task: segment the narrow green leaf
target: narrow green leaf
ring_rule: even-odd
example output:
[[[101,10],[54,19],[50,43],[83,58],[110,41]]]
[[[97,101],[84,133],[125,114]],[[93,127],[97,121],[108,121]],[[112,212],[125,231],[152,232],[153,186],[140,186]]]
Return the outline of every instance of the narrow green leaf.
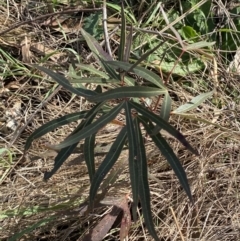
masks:
[[[71,145],[91,135],[96,133],[98,130],[102,128],[114,119],[121,110],[123,108],[124,102],[122,102],[122,103],[115,107],[106,114],[105,114],[102,116],[97,120],[91,124],[87,126],[83,129],[81,130],[77,133],[71,136],[72,137],[55,146],[55,148],[60,149]]]
[[[149,118],[152,121],[160,128],[163,129],[180,141],[183,145],[193,153],[197,155],[198,155],[198,153],[187,141],[183,135],[167,122],[160,117],[153,113],[148,110],[139,104],[137,103],[131,102],[129,104],[145,117]],[[152,132],[151,136],[154,135],[156,135],[159,131],[160,130],[155,130],[157,131]]]
[[[166,87],[163,83],[159,76],[154,73],[151,71],[140,66],[136,66],[132,71],[139,76],[150,82],[163,89],[164,91],[166,88]],[[107,61],[106,63],[112,66],[116,69],[118,69],[119,68],[125,70],[123,71],[128,71],[132,66],[132,64],[126,62],[116,61]]]
[[[84,155],[85,161],[88,169],[89,179],[90,177],[90,182],[92,182],[94,174],[95,174],[95,169],[94,154],[95,136],[96,136],[95,134],[86,138],[84,144]]]
[[[131,183],[133,200],[132,209],[133,219],[136,223],[137,217],[137,212],[138,198],[139,190],[138,192],[139,186],[139,178],[137,158],[137,145],[135,131],[131,113],[131,110],[128,104],[128,102],[125,102],[125,108],[126,122],[128,138],[129,146],[129,170]]]
[[[128,70],[127,72],[130,72],[138,65],[143,61],[147,60],[148,57],[153,53],[161,46],[165,43],[163,42],[160,43],[153,48],[148,51],[141,56]]]
[[[191,110],[197,107],[201,104],[213,94],[213,91],[210,92],[206,93],[203,93],[195,97],[189,102],[179,107],[175,110],[172,112],[175,114],[181,113],[180,114]]]
[[[151,137],[153,141],[159,149],[170,165],[178,178],[180,182],[180,183],[188,196],[191,202],[192,202],[192,197],[190,188],[185,171],[182,166],[178,158],[170,146],[160,133],[156,134],[158,135],[152,135]],[[140,116],[139,118],[144,126],[148,134],[152,133],[153,128],[154,130],[154,125],[151,123],[147,124]]]
[[[22,239],[22,235],[23,236],[27,234],[32,234],[34,230],[39,228],[43,226],[48,224],[58,218],[56,217],[58,216],[49,216],[51,217],[43,218],[39,221],[35,223],[34,224],[29,226],[25,229],[22,231],[16,233],[11,237],[6,240],[10,241],[17,241]]]
[[[72,153],[77,146],[78,144],[78,142],[76,142],[69,146],[62,148],[62,149],[55,147],[56,149],[60,149],[59,153],[58,154],[55,158],[54,162],[54,166],[52,170],[50,172],[46,172],[44,175],[44,179],[47,180],[54,174],[56,173],[56,172]],[[66,141],[70,139],[73,135],[77,135],[83,128],[87,126],[92,122],[96,115],[98,110],[100,109],[103,104],[104,103],[99,103],[90,110],[88,112],[85,117],[86,119],[77,126],[74,130],[65,140]]]
[[[84,118],[86,115],[86,111],[80,111],[82,112],[78,112],[70,114],[64,116],[48,122],[40,127],[31,134],[27,139],[25,146],[25,151],[27,151],[30,147],[32,143],[35,139],[39,138],[49,132],[53,131],[53,130],[62,126],[78,120]]]
[[[104,84],[108,84],[119,83],[119,80],[107,78],[95,77],[82,77],[78,76],[80,77],[74,77],[68,81],[72,82],[70,83],[87,83]]]
[[[76,67],[80,68],[81,72],[83,70],[89,71],[89,72],[94,75],[98,75],[99,77],[106,78],[107,80],[108,76],[108,75],[102,71],[101,71],[97,69],[93,66],[89,64],[84,64],[78,63],[80,64],[76,64]],[[80,77],[76,75],[76,72],[70,72],[69,75],[69,77]]]
[[[107,61],[105,61],[100,57],[97,58],[100,60],[100,61],[103,67],[110,77],[110,78],[115,79],[120,81],[120,77],[118,73],[111,67],[105,62]]]
[[[50,172],[45,172],[44,175],[44,180],[47,180],[52,177],[62,165],[68,158],[72,153],[77,146],[79,144],[77,143],[74,144],[61,149],[58,153],[56,157],[55,158],[54,162],[54,166]]]
[[[186,47],[185,45],[185,49],[186,51],[193,50],[197,50],[202,48],[209,47],[215,45],[215,42],[208,42],[203,41],[199,42],[187,45]]]
[[[128,62],[130,57],[132,43],[133,37],[133,27],[134,26],[130,25],[130,30],[126,40],[126,46],[125,50],[124,57],[123,61],[126,62]]]
[[[127,136],[127,132],[126,127],[123,127],[119,134],[112,145],[108,153],[100,165],[95,174],[92,181],[89,194],[90,206],[92,206],[94,202],[94,199],[97,193],[97,191],[101,183],[104,178],[108,173],[118,159],[120,154],[122,150]]]
[[[166,92],[166,94],[164,96],[163,104],[162,104],[160,113],[160,117],[166,121],[168,121],[170,117],[171,107],[172,100],[168,92]]]
[[[87,98],[91,96],[95,95],[97,94],[93,91],[85,89],[79,88],[77,89],[71,86],[68,80],[63,76],[48,69],[41,66],[37,66],[35,65],[33,66],[40,70],[44,72],[50,76],[52,78],[59,84],[71,92],[79,96],[81,96]]]
[[[124,87],[120,87],[113,89],[109,90],[101,94],[95,95],[97,96],[92,96],[89,100],[89,101],[96,102],[106,101],[108,100],[120,98],[129,98],[140,97],[138,98],[145,97],[150,97],[166,93],[166,91],[158,88],[149,87],[141,86],[122,86]]]
[[[148,181],[148,171],[146,153],[142,135],[138,120],[136,117],[135,122],[135,126],[137,141],[137,150],[138,148],[137,160],[139,168],[139,196],[141,203],[143,215],[145,222],[147,228],[150,234],[155,240],[160,241],[155,230],[151,212],[150,193]]]
[[[125,60],[124,59],[125,48],[126,36],[126,20],[124,10],[123,0],[121,3],[121,30],[120,43],[118,51],[118,59],[121,61]]]
[[[89,47],[95,56],[97,60],[98,59],[98,55],[99,56],[105,60],[107,60],[111,61],[112,59],[112,57],[103,50],[102,46],[98,43],[96,39],[89,34],[82,28],[81,27],[81,32],[87,43]]]

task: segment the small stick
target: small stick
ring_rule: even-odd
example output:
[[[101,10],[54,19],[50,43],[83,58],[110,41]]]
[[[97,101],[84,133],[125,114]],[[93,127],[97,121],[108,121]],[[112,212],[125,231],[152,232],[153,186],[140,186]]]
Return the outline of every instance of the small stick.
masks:
[[[31,19],[14,24],[7,29],[0,32],[0,35],[2,35],[13,30],[14,29],[26,24],[28,24],[42,19],[57,15],[62,14],[66,14],[78,12],[87,12],[98,11],[102,11],[102,8],[95,8],[91,9],[70,9],[57,12],[45,14],[46,15],[42,15],[34,19]]]
[[[174,211],[172,207],[170,207],[170,209],[174,218],[174,220],[176,224],[178,230],[180,234],[180,236],[182,240],[182,241],[186,241],[185,240],[182,233],[180,228],[176,217]]]
[[[104,33],[106,48],[108,52],[108,53],[112,58],[112,53],[109,41],[109,36],[107,26],[107,15],[106,0],[104,0],[103,3],[103,9],[102,7],[103,13],[103,25]]]

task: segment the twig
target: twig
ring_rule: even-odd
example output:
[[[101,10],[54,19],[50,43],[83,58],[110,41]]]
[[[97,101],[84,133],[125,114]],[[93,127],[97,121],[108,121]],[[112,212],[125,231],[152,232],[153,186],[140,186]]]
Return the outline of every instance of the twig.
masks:
[[[172,207],[170,207],[170,209],[174,218],[177,228],[180,234],[181,240],[184,241],[185,241],[185,240],[182,233],[180,228],[176,217],[174,211]]]
[[[104,0],[103,3],[103,23],[104,35],[105,39],[106,47],[107,50],[109,55],[112,57],[112,53],[109,41],[109,38],[107,26],[107,15],[106,4],[106,0]]]
[[[31,19],[17,23],[11,26],[7,29],[0,32],[0,35],[2,35],[13,30],[14,29],[19,27],[23,25],[38,21],[39,20],[53,16],[57,15],[73,13],[78,12],[87,12],[98,11],[102,11],[102,8],[94,8],[92,9],[72,9],[60,11],[58,12],[50,13],[43,15],[40,16],[34,19]]]

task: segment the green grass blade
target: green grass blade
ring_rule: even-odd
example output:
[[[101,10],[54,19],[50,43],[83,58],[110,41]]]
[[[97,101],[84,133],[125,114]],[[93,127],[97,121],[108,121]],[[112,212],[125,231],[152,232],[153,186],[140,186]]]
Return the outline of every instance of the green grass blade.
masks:
[[[150,193],[148,181],[148,171],[146,153],[142,135],[138,120],[136,117],[134,125],[135,123],[135,125],[137,141],[137,145],[138,151],[137,156],[137,160],[139,168],[139,196],[141,203],[143,215],[145,222],[147,228],[151,236],[156,240],[160,241],[155,230],[151,212]]]
[[[160,113],[160,117],[166,121],[168,121],[170,117],[171,107],[172,100],[168,92],[166,90],[166,94],[164,96],[163,104],[162,104]]]
[[[44,72],[52,78],[59,84],[64,87],[64,88],[77,95],[80,96],[87,98],[91,96],[95,95],[97,94],[93,91],[85,89],[81,89],[79,88],[77,89],[71,86],[68,80],[63,76],[48,69],[41,66],[37,66],[35,65],[33,66],[40,70]]]
[[[165,90],[166,88],[159,76],[154,73],[151,71],[140,66],[136,66],[132,71],[133,72],[139,76],[150,82],[159,87]],[[128,71],[132,66],[132,64],[126,62],[116,61],[107,61],[106,63],[112,66],[116,69],[120,68],[124,70],[124,71]]]
[[[93,95],[89,100],[89,101],[96,102],[100,102],[109,100],[113,99],[122,98],[130,98],[139,97],[137,98],[145,97],[149,97],[156,96],[161,94],[165,94],[166,91],[158,88],[149,87],[141,86],[122,86],[124,87],[120,87],[113,89],[109,90],[103,93],[93,97]]]
[[[8,241],[16,241],[21,240],[22,236],[26,234],[32,233],[34,229],[36,229],[49,223],[50,222],[55,221],[53,220],[57,219],[57,216],[53,216],[51,217],[45,218],[28,227],[22,231],[19,231],[21,232],[14,234],[10,239],[9,237]]]
[[[201,104],[213,94],[213,91],[207,93],[203,93],[193,98],[192,100],[185,104],[179,107],[175,110],[172,112],[175,114],[179,114],[184,113],[193,109],[197,107]]]
[[[105,60],[109,60],[109,61],[113,60],[111,56],[104,51],[102,47],[97,41],[97,40],[88,33],[82,28],[81,27],[81,31],[82,35],[86,41],[89,47],[95,56],[96,59],[98,59],[98,55],[99,56]]]
[[[95,171],[94,152],[95,138],[95,134],[86,138],[84,144],[84,155],[85,161],[88,169],[89,179],[90,177],[90,181],[92,184],[93,177],[95,173]]]
[[[28,138],[25,145],[25,151],[27,151],[30,147],[32,143],[35,139],[39,138],[47,133],[52,131],[57,128],[70,123],[76,121],[85,117],[86,115],[86,111],[80,111],[82,112],[78,112],[70,114],[64,116],[48,122],[40,127],[31,134]]]
[[[162,154],[166,159],[172,168],[178,178],[180,182],[180,183],[188,196],[191,202],[193,202],[190,188],[185,171],[182,166],[178,158],[170,146],[160,133],[156,134],[158,135],[152,135],[151,137],[156,146],[158,147]],[[148,134],[152,133],[153,128],[154,130],[154,125],[151,123],[147,124],[144,120],[140,118],[141,121]]]
[[[66,140],[59,144],[53,147],[59,149],[60,149],[71,145],[78,142],[83,139],[86,138],[95,133],[106,125],[114,119],[121,110],[123,107],[124,102],[122,102],[122,103],[115,107],[106,114],[105,114],[102,116],[97,120],[91,124],[86,126],[81,130],[77,133],[73,135]]]
[[[120,43],[118,51],[118,60],[123,61],[124,59],[125,48],[126,36],[126,20],[124,10],[123,0],[121,3],[121,30]]]
[[[133,200],[132,209],[133,219],[136,223],[137,217],[137,210],[139,190],[139,183],[138,164],[136,159],[137,155],[137,144],[136,139],[134,126],[131,113],[131,110],[128,104],[128,102],[125,103],[125,108],[126,122],[128,138],[129,148],[129,170],[131,183]]]
[[[149,118],[152,122],[156,123],[157,127],[158,127],[165,130],[166,131],[177,139],[188,149],[193,153],[197,155],[198,155],[198,153],[187,141],[183,135],[167,122],[160,117],[153,113],[148,110],[139,104],[137,103],[131,102],[131,106],[134,108],[145,117]],[[151,133],[151,137],[153,135],[156,135],[159,131],[159,129],[155,130]]]
[[[118,159],[121,152],[123,148],[127,135],[127,130],[125,126],[120,132],[119,134],[112,145],[108,153],[105,158],[100,165],[96,172],[94,176],[91,184],[89,196],[90,201],[90,205],[92,208],[94,201],[94,199],[97,193],[97,191],[104,178],[108,173]]]

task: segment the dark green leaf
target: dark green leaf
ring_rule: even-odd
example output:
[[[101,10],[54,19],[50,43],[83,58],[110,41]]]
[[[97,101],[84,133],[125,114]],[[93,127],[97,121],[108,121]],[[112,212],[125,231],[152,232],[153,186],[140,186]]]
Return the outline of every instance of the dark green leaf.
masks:
[[[75,77],[69,80],[72,83],[85,83],[106,84],[119,83],[119,80],[106,78],[96,77]]]
[[[77,146],[78,144],[78,142],[76,142],[69,146],[62,148],[55,148],[60,150],[58,154],[55,158],[54,163],[54,167],[50,172],[46,172],[44,175],[44,179],[46,180],[48,179],[56,172],[72,153]],[[98,110],[100,109],[103,104],[104,103],[99,103],[90,110],[88,112],[85,117],[86,119],[77,126],[74,130],[65,140],[66,141],[70,139],[73,135],[77,135],[83,128],[87,126],[92,122],[96,115]]]
[[[154,135],[156,135],[159,131],[158,127],[159,128],[162,129],[163,129],[180,141],[182,144],[192,152],[197,155],[198,155],[198,153],[187,141],[183,135],[167,122],[160,117],[153,113],[148,110],[139,104],[137,103],[131,102],[132,107],[134,108],[145,117],[149,118],[152,122],[156,123],[157,126],[157,129],[152,132],[151,136]]]
[[[164,42],[162,42],[158,44],[153,48],[152,48],[141,56],[128,70],[127,72],[130,72],[143,61],[147,60],[148,57],[155,52],[158,48],[164,44]]]
[[[160,117],[166,121],[168,121],[170,117],[171,107],[172,100],[171,97],[170,97],[168,92],[167,92],[164,97],[163,103],[161,107]]]
[[[131,113],[131,109],[129,107],[128,102],[125,103],[125,108],[126,122],[128,138],[129,146],[129,170],[131,183],[133,200],[132,211],[134,221],[136,222],[137,218],[137,212],[138,198],[139,178],[137,160],[136,161],[137,153],[137,145],[134,126]]]
[[[186,174],[178,158],[175,154],[172,149],[167,142],[162,136],[159,132],[157,135],[152,135],[151,137],[154,142],[168,162],[172,168],[179,180],[183,188],[191,201],[192,201],[192,197],[190,188],[188,182]],[[147,124],[141,117],[140,119],[141,121],[148,134],[152,133],[153,128],[154,130],[154,125],[151,123]]]
[[[120,87],[113,89],[109,90],[103,93],[96,96],[90,98],[89,101],[95,102],[99,102],[113,99],[122,98],[127,98],[140,97],[138,98],[145,97],[150,97],[166,93],[166,91],[158,88],[149,87],[141,86],[122,86],[124,87]]]
[[[82,64],[80,63],[75,65],[79,68],[80,68],[81,72],[83,70],[89,71],[91,74],[101,76],[99,77],[106,78],[107,80],[108,76],[108,75],[102,71],[97,70],[95,67],[89,64]],[[73,73],[69,73],[69,76],[74,78],[75,77],[80,77],[76,75],[76,72]]]
[[[55,146],[55,148],[60,149],[73,144],[80,141],[81,140],[88,137],[89,136],[96,133],[96,132],[102,128],[115,118],[117,115],[121,110],[124,104],[124,102],[122,102],[122,103],[115,107],[106,114],[105,114],[93,123],[85,127],[77,133],[73,135],[69,138],[61,143]]]
[[[89,97],[98,94],[93,91],[85,89],[79,88],[77,89],[71,86],[68,80],[63,76],[48,69],[41,66],[38,66],[34,65],[36,68],[44,72],[52,78],[59,84],[71,92],[79,96],[81,96],[87,98]]]
[[[105,61],[100,57],[98,57],[103,67],[110,77],[111,78],[117,80],[121,81],[120,80],[120,77],[118,73],[116,73],[116,71],[105,62],[107,61]]]
[[[95,56],[97,60],[99,56],[105,60],[107,60],[111,61],[112,59],[112,57],[105,52],[102,47],[97,41],[96,39],[89,34],[82,28],[81,27],[81,32],[87,43],[89,47]]]
[[[92,182],[95,171],[94,152],[95,138],[95,134],[86,138],[84,144],[84,155],[85,161],[88,169],[89,179],[90,177],[90,182]]]
[[[28,138],[25,145],[25,151],[26,151],[30,148],[31,144],[35,139],[39,138],[47,133],[52,131],[57,128],[70,123],[74,121],[76,121],[85,117],[86,115],[86,111],[80,111],[82,112],[78,112],[70,114],[64,116],[48,122],[40,127],[31,134]]]
[[[166,88],[159,76],[154,73],[151,71],[142,67],[138,66],[131,71],[133,72],[139,76],[150,82],[163,89],[164,91]],[[106,63],[112,66],[116,69],[120,68],[124,70],[124,71],[128,71],[132,66],[132,64],[126,62],[116,61],[107,61]]]
[[[55,158],[54,162],[54,166],[52,170],[49,172],[45,172],[44,175],[44,180],[47,180],[52,177],[52,175],[56,173],[57,171],[72,153],[78,144],[79,143],[75,143],[75,144],[66,147],[60,150]]]
[[[105,158],[100,165],[95,174],[93,177],[92,183],[91,184],[89,197],[90,201],[90,206],[92,206],[94,201],[94,199],[97,193],[97,191],[101,183],[104,178],[108,173],[115,163],[119,157],[120,154],[123,148],[126,138],[127,134],[126,127],[124,127],[120,132],[119,134],[112,145],[108,153]]]
[[[126,46],[125,50],[124,57],[123,61],[126,62],[130,61],[129,60],[130,55],[131,51],[132,42],[133,36],[133,28],[131,24],[130,26],[130,30],[126,40]]]
[[[138,153],[137,156],[137,160],[139,168],[139,195],[141,203],[143,215],[145,222],[147,228],[151,236],[156,240],[160,241],[155,230],[151,212],[150,193],[148,181],[148,171],[146,153],[142,135],[140,127],[138,121],[137,117],[135,120],[135,128],[136,132]]]

